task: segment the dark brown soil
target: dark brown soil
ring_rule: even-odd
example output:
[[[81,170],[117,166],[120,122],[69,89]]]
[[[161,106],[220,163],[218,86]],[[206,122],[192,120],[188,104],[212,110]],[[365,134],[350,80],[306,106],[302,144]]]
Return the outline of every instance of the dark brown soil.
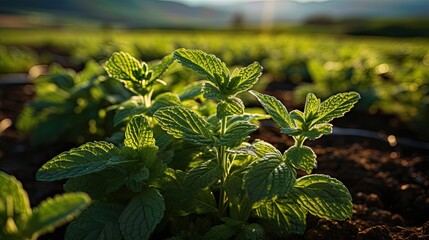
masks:
[[[327,220],[309,216],[307,223],[308,228],[303,236],[293,236],[292,239],[331,239],[335,240],[348,239],[399,239],[418,240],[429,239],[429,150],[407,146],[389,144],[385,141],[362,137],[337,135],[330,135],[306,144],[314,148],[318,158],[318,169],[314,172],[327,174],[340,180],[347,186],[353,197],[353,215],[352,219],[340,222]],[[49,183],[36,181],[34,176],[36,171],[42,164],[57,154],[71,147],[70,145],[61,143],[42,147],[34,147],[29,141],[28,137],[18,133],[13,125],[0,133],[0,170],[13,175],[22,182],[30,197],[32,206],[37,205],[41,200],[62,192],[62,182]],[[0,122],[6,119],[11,119],[13,123],[25,103],[30,100],[33,95],[31,83],[26,85],[9,85],[0,87]],[[389,125],[386,116],[376,115],[364,115],[366,119],[358,118],[361,113],[351,113],[339,121],[334,122],[334,126],[349,127],[389,132],[395,128],[386,129]],[[282,151],[292,144],[292,139],[279,134],[279,130],[269,121],[263,121],[261,127],[253,137],[263,139],[272,143]],[[64,227],[51,234],[45,235],[40,239],[61,239],[64,232]],[[287,93],[277,92],[273,95],[284,96],[282,100],[288,105],[292,105]],[[412,134],[400,136],[411,138]],[[395,134],[402,134],[398,130]]]

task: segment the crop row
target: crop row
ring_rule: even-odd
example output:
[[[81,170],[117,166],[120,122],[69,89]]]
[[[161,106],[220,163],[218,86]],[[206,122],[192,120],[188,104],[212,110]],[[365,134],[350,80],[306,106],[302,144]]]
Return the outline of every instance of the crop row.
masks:
[[[336,93],[353,90],[359,92],[363,98],[357,107],[370,113],[380,112],[395,115],[419,133],[425,133],[425,119],[429,119],[429,43],[423,39],[360,38],[343,36],[281,34],[271,35],[252,32],[233,33],[229,32],[136,32],[126,32],[108,31],[96,33],[84,33],[76,35],[74,31],[66,30],[58,34],[45,30],[33,31],[7,31],[0,40],[0,72],[8,72],[25,71],[34,64],[45,64],[56,62],[63,66],[81,70],[90,59],[100,62],[105,61],[112,52],[121,50],[126,51],[144,61],[159,59],[178,48],[200,49],[213,53],[221,58],[230,66],[244,66],[258,60],[264,67],[263,81],[281,83],[293,90],[295,103],[302,104],[307,93],[312,92],[324,98]],[[183,71],[177,70],[174,74],[184,75]],[[32,35],[31,41],[25,36]]]

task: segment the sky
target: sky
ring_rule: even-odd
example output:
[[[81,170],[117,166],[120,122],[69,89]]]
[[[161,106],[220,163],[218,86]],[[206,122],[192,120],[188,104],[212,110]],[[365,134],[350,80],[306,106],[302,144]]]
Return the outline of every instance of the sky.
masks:
[[[185,3],[185,4],[193,6],[215,5],[224,5],[240,3],[252,1],[253,0],[170,0],[168,1],[173,1]],[[282,0],[285,1],[289,1],[304,2],[302,3],[309,2],[317,2],[330,1],[328,0]]]

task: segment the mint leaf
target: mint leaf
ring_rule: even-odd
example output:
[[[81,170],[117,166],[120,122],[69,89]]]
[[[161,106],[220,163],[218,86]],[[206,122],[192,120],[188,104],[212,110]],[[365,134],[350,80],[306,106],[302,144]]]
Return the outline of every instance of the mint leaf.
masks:
[[[167,92],[168,93],[163,93],[157,96],[153,102],[151,108],[150,106],[150,111],[152,114],[156,112],[159,109],[163,107],[172,106],[178,106],[182,103],[181,102],[178,95],[173,93]]]
[[[244,137],[245,138],[250,136],[249,135],[253,132],[257,130],[258,126],[251,123],[247,121],[237,121],[230,124],[228,125],[226,131],[224,135],[220,136],[219,141],[219,145],[226,146],[230,146],[235,145],[242,142]]]
[[[27,222],[23,231],[25,235],[29,236],[40,235],[50,231],[56,227],[61,225],[67,222],[71,219],[75,217],[84,209],[90,205],[91,199],[84,193],[65,193],[65,194],[57,196],[51,199],[48,199],[42,202],[34,209]]]
[[[121,123],[127,120],[134,115],[142,113],[143,113],[148,110],[147,109],[144,105],[144,100],[142,96],[133,96],[128,100],[120,104],[118,108],[115,112],[114,118],[113,121],[115,127],[119,125]]]
[[[352,199],[350,194],[346,187],[338,180],[322,174],[315,174],[298,178],[291,195],[296,199],[295,201],[314,215],[322,218],[326,218],[338,220],[344,220],[351,217],[352,213]]]
[[[7,205],[7,203],[2,201],[7,201],[8,198],[10,198],[12,202],[13,206],[13,215],[17,217],[22,217],[24,218],[30,214],[31,214],[31,210],[29,201],[27,193],[23,188],[21,183],[13,176],[12,176],[0,171],[0,205],[4,204]],[[0,218],[3,217],[0,209]]]
[[[204,98],[216,100],[222,100],[227,98],[227,96],[222,93],[217,86],[210,82],[205,82],[207,83],[204,83],[202,90]]]
[[[225,89],[229,94],[230,95],[234,95],[248,90],[252,88],[253,86],[258,80],[262,73],[263,68],[262,67],[258,62],[254,62],[248,66],[240,69],[237,69],[232,73],[231,78],[228,82],[225,88]]]
[[[165,207],[163,198],[155,188],[149,188],[140,194],[136,196],[132,199],[128,205],[121,214],[119,219],[120,227],[124,237],[127,240],[142,239],[149,239],[150,235],[161,220],[164,215]]]
[[[184,66],[192,69],[198,73],[203,75],[215,85],[215,86],[219,87],[223,85],[225,81],[229,78],[229,71],[225,64],[218,58],[214,55],[206,53],[200,50],[177,49],[174,53],[174,57]]]
[[[244,104],[241,99],[234,97],[232,97],[220,102],[217,106],[217,119],[221,119],[228,116],[235,115],[240,115],[244,113],[244,108],[245,108]]]
[[[145,95],[150,92],[150,88],[148,86],[154,81],[151,78],[153,72],[148,69],[148,65],[144,62],[141,63],[136,59],[129,54],[124,52],[115,52],[111,56],[106,63],[104,67],[109,76],[110,77],[115,78],[121,81],[127,89],[137,94]]]
[[[230,203],[229,205],[230,209],[230,216],[235,219],[243,221],[247,221],[250,216],[252,208],[252,204],[250,203],[246,193],[242,186],[243,180],[241,175],[231,175],[227,177],[224,185],[224,189]]]
[[[270,199],[276,196],[282,196],[288,193],[292,188],[296,178],[296,172],[284,162],[275,154],[268,154],[255,165],[244,175],[243,182],[243,186],[246,191],[251,202],[256,202],[262,200]]]
[[[295,126],[285,106],[278,100],[274,97],[253,91],[249,92],[256,97],[263,107],[272,118],[275,123],[282,128],[290,128]]]
[[[90,174],[85,175],[71,178],[67,180],[63,187],[66,192],[86,192],[90,197],[94,199],[98,199],[102,198],[106,196],[106,194],[112,193],[120,189],[120,187],[124,185],[127,179],[129,173],[126,171],[119,168],[106,168],[104,170]]]
[[[332,124],[328,123],[321,123],[313,126],[307,131],[303,131],[301,134],[311,140],[314,140],[319,138],[324,135],[327,135],[331,133],[333,128]]]
[[[109,58],[104,67],[109,76],[110,77],[122,80],[140,81],[145,78],[145,73],[143,68],[140,62],[129,54],[121,51],[122,52],[114,52],[110,58]]]
[[[192,142],[203,145],[208,144],[213,144],[215,140],[209,127],[209,123],[195,112],[189,109],[182,107],[174,106],[172,107],[165,107],[158,110],[154,115],[162,129],[176,138],[183,138]]]
[[[305,230],[306,226],[306,218],[307,210],[289,199],[278,198],[278,199],[264,203],[257,208],[255,212],[258,217],[266,220],[265,224],[275,231],[280,236],[284,234],[288,234],[292,233],[303,234]]]
[[[104,240],[111,240],[122,239],[122,236],[118,220],[120,215],[124,208],[122,205],[117,204],[113,203],[99,202],[95,202],[88,208],[80,214],[78,218],[69,224],[65,236],[65,240],[89,240],[93,239]]]
[[[217,225],[212,227],[204,236],[203,240],[228,240],[232,238],[238,231],[240,229],[236,226],[232,226],[227,224],[220,224],[222,225]]]
[[[162,76],[168,69],[174,61],[173,55],[171,54],[169,54],[164,57],[163,57],[161,61],[157,61],[156,63],[151,63],[150,62],[149,67],[153,72],[150,81],[152,81],[156,80]]]
[[[202,93],[202,89],[203,87],[204,81],[200,81],[198,82],[194,82],[186,86],[185,85],[185,89],[183,89],[179,95],[180,100],[182,101],[190,99],[192,99]]]
[[[254,223],[250,223],[252,224],[245,224],[242,228],[238,236],[242,236],[244,239],[249,240],[257,240],[264,239],[265,232],[263,227],[261,225]]]
[[[106,168],[106,164],[110,158],[120,155],[120,151],[117,147],[110,143],[101,141],[99,142],[90,142],[80,146],[80,147],[71,149],[58,155],[43,165],[36,173],[36,178],[41,181],[52,181],[85,175],[94,172],[100,171]]]
[[[124,145],[132,149],[139,154],[139,156],[143,159],[148,166],[156,159],[156,155],[158,148],[155,144],[155,138],[153,137],[153,133],[151,128],[149,125],[148,121],[144,115],[135,115],[131,120],[126,127]]]
[[[257,140],[251,145],[253,146],[255,150],[255,154],[260,158],[264,157],[266,154],[271,153],[276,154],[280,159],[282,156],[282,155],[279,150],[277,150],[274,146],[269,143],[262,140]]]
[[[155,146],[155,139],[153,138],[153,134],[146,118],[144,115],[136,115],[130,121],[126,128],[125,135],[124,145],[129,147],[136,151],[143,148],[147,146]]]
[[[316,157],[316,155],[312,149],[306,146],[299,147],[297,146],[292,146],[284,154],[286,161],[289,161],[295,168],[303,170],[307,173],[310,174],[313,169],[317,166]]]
[[[216,205],[216,201],[211,191],[207,189],[202,189],[193,191],[188,188],[185,183],[185,173],[179,170],[167,169],[164,176],[161,180],[159,184],[166,203],[166,210],[168,215],[180,216],[184,216],[188,215],[192,213],[202,214],[209,213],[217,211]]]
[[[304,110],[305,121],[308,122],[312,122],[317,116],[319,108],[320,103],[320,99],[319,99],[312,93],[308,93],[306,99]]]
[[[211,160],[198,166],[193,168],[186,174],[185,181],[185,185],[191,190],[196,190],[207,187],[217,181],[221,179],[223,170],[218,164],[216,160]]]
[[[321,103],[318,113],[318,117],[315,123],[322,123],[331,121],[332,119],[344,116],[345,113],[349,111],[360,98],[359,94],[355,92],[349,92],[345,93],[339,93],[335,95],[330,97],[326,100]]]

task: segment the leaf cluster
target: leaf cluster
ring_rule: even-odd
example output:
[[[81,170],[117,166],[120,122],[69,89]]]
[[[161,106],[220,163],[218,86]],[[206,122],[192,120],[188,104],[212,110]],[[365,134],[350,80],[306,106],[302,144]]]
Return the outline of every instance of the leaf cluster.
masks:
[[[90,205],[90,199],[88,195],[84,193],[68,193],[56,196],[41,202],[40,204],[33,209],[31,209],[27,193],[23,188],[20,182],[14,177],[0,171],[0,228],[0,239],[36,239],[40,236],[53,230],[53,229],[70,221],[75,217],[83,210]]]
[[[240,95],[250,90],[262,75],[262,67],[256,62],[231,72],[221,60],[200,50],[179,49],[161,61],[160,68],[165,70],[172,61],[171,56],[181,64],[206,78],[203,85],[192,86],[180,94],[167,92],[159,95],[152,101],[151,88],[157,77],[156,68],[151,68],[125,53],[115,53],[106,63],[105,68],[110,76],[117,78],[136,96],[117,108],[116,125],[129,119],[124,132],[123,141],[115,141],[116,145],[105,141],[87,143],[58,155],[41,167],[36,176],[38,180],[49,181],[68,179],[64,187],[67,192],[82,191],[88,193],[93,199],[93,204],[69,225],[65,239],[80,239],[87,235],[89,239],[149,239],[152,234],[161,234],[169,225],[168,236],[177,239],[263,239],[291,233],[304,233],[307,213],[323,218],[343,220],[351,217],[352,209],[351,196],[346,187],[338,180],[322,174],[310,174],[317,165],[316,155],[312,149],[304,144],[307,139],[313,140],[332,132],[331,120],[342,116],[352,108],[359,98],[359,94],[353,92],[341,93],[322,101],[313,94],[309,94],[303,112],[296,110],[289,112],[281,102],[273,97],[254,91],[250,91],[259,101],[268,114],[280,128],[282,133],[289,135],[295,140],[295,144],[282,153],[269,143],[259,140],[249,143],[249,136],[258,129],[257,120],[268,116],[247,113]],[[199,98],[202,93],[203,104],[194,105],[194,97]],[[298,178],[297,170],[302,170],[309,174]]]
[[[102,69],[95,61],[89,61],[81,72],[76,73],[72,70],[66,69],[56,65],[51,66],[48,73],[39,77],[34,80],[35,86],[36,96],[24,109],[20,115],[17,122],[17,126],[20,131],[32,134],[32,139],[35,144],[47,144],[59,139],[68,141],[81,143],[89,140],[98,139],[109,134],[112,130],[111,117],[106,108],[112,105],[124,101],[130,97],[130,93],[126,90],[115,80],[106,78],[102,76]]]

